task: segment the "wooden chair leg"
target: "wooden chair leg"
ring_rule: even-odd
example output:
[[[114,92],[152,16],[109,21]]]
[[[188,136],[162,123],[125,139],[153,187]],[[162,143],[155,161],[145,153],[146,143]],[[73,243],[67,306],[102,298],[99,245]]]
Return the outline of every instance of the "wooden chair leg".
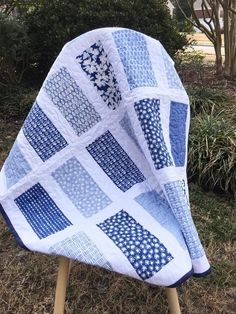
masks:
[[[167,297],[168,303],[170,314],[181,314],[178,298],[177,292],[176,288],[165,288],[166,295]]]
[[[54,314],[64,314],[64,311],[66,294],[68,279],[70,271],[71,265],[71,260],[65,257],[61,257],[60,256],[58,273],[56,287],[55,299],[54,308]]]

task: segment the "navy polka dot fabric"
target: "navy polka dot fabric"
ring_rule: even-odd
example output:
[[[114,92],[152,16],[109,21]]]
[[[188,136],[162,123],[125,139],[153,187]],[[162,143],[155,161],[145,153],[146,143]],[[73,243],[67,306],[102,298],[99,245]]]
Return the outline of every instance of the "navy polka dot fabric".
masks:
[[[160,112],[160,101],[157,99],[151,99],[147,98],[139,101],[134,104],[135,109],[143,131],[145,139],[147,142],[150,153],[156,169],[160,169],[166,167],[173,166],[173,162],[167,149],[163,135],[163,131],[161,123]]]
[[[140,224],[126,212],[123,210],[98,225],[101,229],[119,248],[128,259],[129,261],[135,269],[138,275],[144,280],[149,278],[159,271],[169,262],[173,259],[172,255],[167,250],[165,246],[153,235]]]

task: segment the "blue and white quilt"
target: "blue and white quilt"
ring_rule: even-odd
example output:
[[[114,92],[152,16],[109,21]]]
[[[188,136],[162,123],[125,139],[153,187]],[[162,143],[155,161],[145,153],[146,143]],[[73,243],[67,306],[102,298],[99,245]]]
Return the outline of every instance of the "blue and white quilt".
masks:
[[[172,60],[159,42],[143,34],[132,30],[120,28],[105,28],[88,32],[66,44],[53,65],[19,134],[2,169],[0,177],[0,199],[2,213],[20,245],[30,250],[51,254],[61,255],[90,264],[95,265],[139,279],[149,283],[164,286],[176,286],[192,275],[201,276],[206,275],[210,268],[191,216],[186,175],[188,130],[190,117],[188,97],[176,72]]]

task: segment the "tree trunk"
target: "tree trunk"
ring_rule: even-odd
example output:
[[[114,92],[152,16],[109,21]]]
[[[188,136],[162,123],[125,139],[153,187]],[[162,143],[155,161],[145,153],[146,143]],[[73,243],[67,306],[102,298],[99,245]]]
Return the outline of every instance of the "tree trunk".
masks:
[[[216,43],[214,43],[214,47],[216,56],[216,71],[217,75],[222,75],[223,73],[223,61],[221,51],[221,44],[219,44],[216,40]]]
[[[223,73],[223,62],[221,50],[222,44],[221,34],[220,15],[220,8],[221,8],[220,4],[218,0],[216,0],[213,5],[212,1],[211,4],[211,8],[213,12],[212,19],[214,24],[215,32],[215,37],[214,46],[216,57],[216,71],[217,75],[222,75]]]

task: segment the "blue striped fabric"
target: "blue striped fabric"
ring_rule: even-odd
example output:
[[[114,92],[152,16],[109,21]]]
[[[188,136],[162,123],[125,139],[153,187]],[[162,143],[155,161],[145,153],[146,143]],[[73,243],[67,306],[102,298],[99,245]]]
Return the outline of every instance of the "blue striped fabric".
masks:
[[[68,219],[62,212],[55,203],[40,183],[37,183],[14,200],[19,208],[34,231],[40,239],[45,238],[66,228],[72,224]]]
[[[42,160],[45,161],[50,158],[69,144],[67,142],[51,121],[42,110],[36,102],[32,108],[23,126],[23,132],[26,138],[31,145]]]
[[[134,185],[145,180],[145,178],[134,162],[131,159],[109,131],[108,131],[99,137],[92,143],[87,147],[87,150],[99,165],[115,184],[118,188],[125,192],[129,189]]]

